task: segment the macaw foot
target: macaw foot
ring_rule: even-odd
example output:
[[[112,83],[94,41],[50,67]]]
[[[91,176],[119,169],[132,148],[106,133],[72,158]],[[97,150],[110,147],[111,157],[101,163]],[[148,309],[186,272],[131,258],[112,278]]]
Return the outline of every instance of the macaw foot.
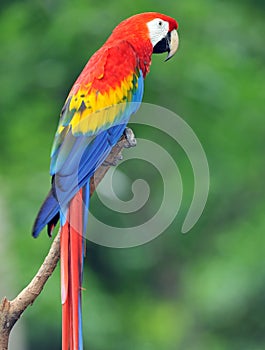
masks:
[[[118,162],[122,160],[123,158],[122,154],[120,153],[122,152],[118,153],[118,155],[114,157],[115,158],[111,161],[109,161],[105,160],[102,164],[104,166],[117,166]]]
[[[124,145],[124,148],[129,148],[134,147],[138,144],[137,143],[135,136],[131,128],[126,127],[124,131],[124,135],[127,142],[128,143]]]
[[[137,143],[136,139],[133,132],[130,128],[125,128],[123,135],[125,138],[125,140],[122,145],[123,148],[128,148],[135,147]],[[109,157],[107,157],[111,160],[106,160],[101,164],[104,166],[110,167],[111,166],[116,166],[123,158],[122,154],[122,150],[116,155],[114,156],[110,156],[114,153],[116,153],[112,150]]]

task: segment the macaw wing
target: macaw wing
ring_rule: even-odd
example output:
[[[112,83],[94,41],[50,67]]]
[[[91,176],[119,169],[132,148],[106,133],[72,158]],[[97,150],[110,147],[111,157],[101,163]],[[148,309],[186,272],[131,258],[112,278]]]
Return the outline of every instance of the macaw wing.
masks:
[[[121,136],[131,115],[138,110],[143,94],[143,76],[137,65],[137,58],[133,49],[127,42],[121,41],[119,45],[103,48],[92,57],[73,87],[63,108],[51,155],[51,175],[54,176],[53,189],[60,204],[66,206],[77,191],[84,185],[106,158]]]

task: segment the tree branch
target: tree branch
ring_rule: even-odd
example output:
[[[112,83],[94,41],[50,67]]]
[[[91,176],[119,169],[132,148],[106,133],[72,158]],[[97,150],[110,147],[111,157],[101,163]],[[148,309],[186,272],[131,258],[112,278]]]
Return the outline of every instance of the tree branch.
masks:
[[[32,305],[43,289],[45,284],[50,276],[51,276],[56,267],[60,257],[60,231],[53,241],[52,245],[43,263],[37,273],[30,282],[19,294],[16,298],[10,301],[5,296],[0,303],[0,350],[7,350],[10,332],[17,321],[29,305]],[[106,161],[96,172],[94,176],[91,180],[90,191],[90,197],[93,194],[97,186],[103,178],[110,166],[116,163],[120,157],[122,149],[133,145],[123,136],[119,142],[114,146]]]

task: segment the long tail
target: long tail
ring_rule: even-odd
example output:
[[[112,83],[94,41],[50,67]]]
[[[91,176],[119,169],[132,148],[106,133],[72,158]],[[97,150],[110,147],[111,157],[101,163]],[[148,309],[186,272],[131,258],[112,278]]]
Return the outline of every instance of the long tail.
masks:
[[[63,220],[61,227],[61,287],[62,309],[62,350],[83,350],[82,331],[81,298],[81,294],[82,282],[85,235],[87,220],[87,210],[89,202],[89,183],[81,189],[79,191],[70,202],[66,220],[61,218],[61,224]]]
[[[81,300],[81,295],[85,236],[88,214],[90,181],[78,191],[70,202],[65,215],[65,210],[60,211],[60,206],[51,189],[41,208],[35,221],[32,234],[36,238],[42,229],[47,225],[48,229],[48,234],[51,236],[53,229],[60,217],[61,231],[60,243],[61,253],[61,287],[62,309],[62,350],[83,350],[82,329]]]

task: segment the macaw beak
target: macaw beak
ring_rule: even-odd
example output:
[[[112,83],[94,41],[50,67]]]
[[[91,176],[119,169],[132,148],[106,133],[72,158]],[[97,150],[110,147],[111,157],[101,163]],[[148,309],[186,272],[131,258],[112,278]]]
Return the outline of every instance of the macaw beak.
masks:
[[[166,61],[167,61],[174,56],[178,48],[179,43],[179,39],[178,34],[176,29],[175,29],[167,34],[168,44],[168,54],[165,60]]]
[[[170,32],[167,33],[166,37],[165,37],[154,46],[153,51],[154,54],[158,54],[162,53],[167,52],[168,54],[165,60],[166,61],[173,57],[176,52],[178,48],[179,41],[178,34],[176,29],[175,29]]]

